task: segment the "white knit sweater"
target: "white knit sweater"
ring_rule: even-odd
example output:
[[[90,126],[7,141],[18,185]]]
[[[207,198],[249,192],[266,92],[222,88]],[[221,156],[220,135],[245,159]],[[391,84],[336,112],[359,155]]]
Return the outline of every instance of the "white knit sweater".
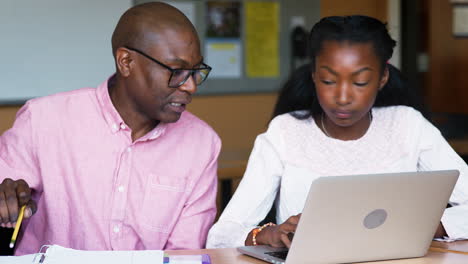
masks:
[[[442,219],[444,227],[451,238],[468,238],[468,166],[453,150],[435,127],[413,108],[402,106],[372,108],[373,119],[367,133],[357,140],[343,141],[327,137],[314,122],[313,118],[299,120],[288,114],[280,115],[272,120],[267,131],[257,137],[245,174],[237,190],[217,223],[213,226],[208,235],[207,248],[224,247],[235,247],[243,245],[248,234],[265,217],[277,197],[277,222],[282,223],[289,217],[301,212],[312,181],[320,176],[327,176],[414,171],[456,169],[460,171],[460,176],[450,200],[452,204],[458,205],[446,210]]]

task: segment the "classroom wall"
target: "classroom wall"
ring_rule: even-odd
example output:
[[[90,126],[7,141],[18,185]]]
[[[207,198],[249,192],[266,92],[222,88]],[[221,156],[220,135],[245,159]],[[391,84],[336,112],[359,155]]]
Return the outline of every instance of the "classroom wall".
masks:
[[[223,142],[223,149],[236,150],[250,150],[256,136],[265,130],[271,114],[276,98],[276,92],[259,92],[261,93],[235,94],[231,93],[224,95],[200,95],[195,97],[188,109],[195,114],[213,126],[220,136]],[[280,21],[283,38],[280,39],[281,54],[280,59],[282,77],[286,78],[289,64],[289,39],[283,36],[288,32],[289,18],[293,15],[304,15],[306,19],[306,23],[308,27],[314,23],[318,19],[319,15],[318,6],[319,0],[278,0],[282,9]],[[11,127],[16,112],[20,105],[0,107],[0,133]],[[263,78],[247,79],[240,83],[235,83],[245,87],[255,89],[259,88],[259,82],[265,82]],[[224,80],[218,79],[216,84],[233,85],[231,80]],[[269,85],[274,88],[279,88],[281,84],[279,80]],[[317,7],[304,14],[304,6],[308,7],[313,6]],[[134,3],[148,2],[142,0],[134,0]],[[203,16],[197,17],[197,21],[203,21]],[[197,9],[204,6],[197,2]],[[203,30],[199,33],[203,35]],[[210,83],[210,79],[205,86]]]
[[[277,93],[271,93],[218,95],[196,96],[187,109],[192,112],[210,124],[219,134],[223,142],[223,149],[246,150],[251,149],[256,136],[265,130],[271,115],[277,95]],[[386,5],[380,1],[368,0],[350,0],[346,1],[336,0],[322,0],[320,4],[320,12],[321,16],[357,13],[378,17],[382,19],[386,17],[387,10]],[[0,106],[0,133],[2,133],[13,124],[14,117],[16,112],[20,106]]]
[[[205,96],[195,97],[192,103],[187,109],[206,121],[218,132],[223,142],[223,149],[236,150],[250,150],[257,135],[265,131],[267,127],[277,96],[275,92],[266,94],[252,94],[221,96]]]
[[[80,1],[48,0],[22,0],[20,1],[0,1],[0,34],[2,38],[0,45],[2,52],[2,62],[0,66],[1,77],[0,84],[0,102],[5,103],[11,103],[20,102],[26,99],[47,95],[63,91],[76,89],[84,86],[101,84],[102,80],[113,72],[114,66],[112,54],[110,48],[111,35],[120,16],[127,9],[132,6],[132,0],[84,0]]]

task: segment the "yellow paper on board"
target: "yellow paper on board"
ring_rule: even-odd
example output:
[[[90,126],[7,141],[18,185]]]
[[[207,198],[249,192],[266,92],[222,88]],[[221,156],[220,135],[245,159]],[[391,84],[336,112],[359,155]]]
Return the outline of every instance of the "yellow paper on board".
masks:
[[[246,37],[245,41],[246,49],[246,73],[248,77],[253,78],[259,77],[266,78],[274,78],[279,77],[279,2],[265,2],[247,1],[245,5],[246,31]]]

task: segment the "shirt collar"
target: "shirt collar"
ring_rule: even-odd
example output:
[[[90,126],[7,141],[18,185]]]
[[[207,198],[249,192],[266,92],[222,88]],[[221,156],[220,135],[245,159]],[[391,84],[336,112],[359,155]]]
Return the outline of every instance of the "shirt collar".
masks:
[[[109,80],[115,76],[115,74],[109,78],[98,86],[96,90],[96,93],[99,104],[104,117],[113,134],[117,132],[123,128],[127,128],[123,120],[120,115],[115,108],[110,98],[108,87]]]
[[[98,86],[96,90],[97,99],[99,103],[102,112],[105,120],[113,134],[123,130],[128,130],[130,129],[125,123],[113,104],[110,97],[108,86],[109,81],[111,78],[115,78],[115,73],[105,81]],[[143,137],[139,140],[151,140],[155,139],[164,134],[165,131],[169,124],[163,123],[159,123],[158,125]]]

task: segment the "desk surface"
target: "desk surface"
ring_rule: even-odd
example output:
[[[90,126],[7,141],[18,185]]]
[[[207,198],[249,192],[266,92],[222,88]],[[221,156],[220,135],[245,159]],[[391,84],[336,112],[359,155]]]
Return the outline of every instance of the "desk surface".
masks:
[[[463,241],[459,241],[451,243],[441,242],[433,241],[431,247],[433,248],[437,248],[449,250],[465,252],[468,256],[468,240],[461,240]]]
[[[457,241],[459,242],[448,243],[432,242],[432,248],[425,257],[419,258],[397,260],[393,260],[382,262],[366,262],[366,264],[371,263],[398,264],[408,263],[409,264],[468,264],[468,255],[446,252],[439,252],[435,249],[446,249],[457,250],[464,249],[464,251],[468,251],[468,241]],[[209,254],[211,258],[212,264],[265,264],[265,262],[238,253],[236,249],[230,248],[225,249],[214,249],[192,250],[171,251],[167,251],[168,255],[172,255]]]

